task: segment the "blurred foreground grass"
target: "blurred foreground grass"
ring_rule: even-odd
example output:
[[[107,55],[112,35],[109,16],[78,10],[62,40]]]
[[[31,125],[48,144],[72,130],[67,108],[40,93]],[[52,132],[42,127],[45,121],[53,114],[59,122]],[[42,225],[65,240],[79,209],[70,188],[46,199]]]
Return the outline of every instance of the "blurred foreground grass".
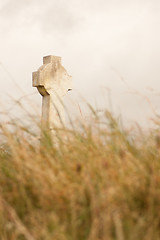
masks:
[[[71,129],[63,129],[57,132],[59,144],[55,146],[52,142],[49,133],[45,132],[41,148],[38,144],[31,141],[32,133],[27,129],[18,126],[12,131],[2,124],[0,128],[1,138],[5,138],[5,143],[0,146],[0,240],[53,240],[160,240],[160,137],[159,124],[157,121],[155,130],[151,130],[146,134],[141,133],[135,135],[122,129],[122,128],[108,111],[102,123],[93,111],[95,124],[86,124],[82,123],[78,126]]]

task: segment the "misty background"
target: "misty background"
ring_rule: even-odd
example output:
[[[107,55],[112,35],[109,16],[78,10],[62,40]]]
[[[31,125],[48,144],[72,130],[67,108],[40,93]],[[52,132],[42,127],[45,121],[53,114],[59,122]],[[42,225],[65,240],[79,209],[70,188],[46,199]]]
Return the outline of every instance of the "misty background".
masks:
[[[99,0],[48,0],[44,1],[40,0],[0,0],[0,7],[0,88],[1,118],[4,112],[17,114],[15,100],[31,99],[32,105],[36,106],[36,113],[40,115],[41,109],[41,97],[37,91],[32,86],[32,72],[37,70],[42,64],[43,56],[50,55],[61,56],[63,65],[72,77],[73,83],[73,91],[68,94],[70,100],[66,100],[68,109],[72,112],[79,111],[79,107],[83,112],[83,99],[93,104],[99,113],[103,113],[105,108],[111,108],[115,114],[122,114],[124,121],[130,122],[137,121],[142,127],[146,125],[149,126],[152,118],[155,114],[160,114],[160,13],[160,0]]]

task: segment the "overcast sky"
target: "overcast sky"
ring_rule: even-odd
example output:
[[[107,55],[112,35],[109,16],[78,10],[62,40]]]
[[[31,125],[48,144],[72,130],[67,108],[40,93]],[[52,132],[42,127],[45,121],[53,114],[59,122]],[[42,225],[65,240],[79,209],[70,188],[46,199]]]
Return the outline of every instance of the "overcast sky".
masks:
[[[68,106],[72,109],[76,108],[82,101],[76,96],[83,96],[86,100],[91,102],[96,105],[98,109],[103,111],[104,108],[109,106],[107,92],[110,91],[112,100],[113,110],[117,113],[121,112],[124,119],[130,120],[136,120],[142,124],[146,123],[148,119],[152,116],[153,110],[160,114],[160,21],[160,0],[154,0],[57,0],[0,0],[0,78],[1,82],[0,93],[0,99],[2,106],[6,102],[6,98],[10,96],[16,99],[26,94],[34,94],[34,101],[40,106],[41,98],[34,88],[32,88],[32,72],[37,70],[41,66],[43,56],[48,55],[52,55],[61,56],[64,66],[73,78],[74,91],[70,94],[71,99],[75,98],[74,105]]]

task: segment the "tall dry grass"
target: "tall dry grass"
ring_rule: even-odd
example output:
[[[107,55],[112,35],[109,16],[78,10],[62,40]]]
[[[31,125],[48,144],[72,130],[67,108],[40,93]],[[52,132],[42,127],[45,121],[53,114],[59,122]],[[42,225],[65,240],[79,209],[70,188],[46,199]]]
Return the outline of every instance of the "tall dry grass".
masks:
[[[159,121],[156,129],[146,134],[135,134],[128,132],[121,127],[118,122],[107,110],[105,116],[101,122],[96,113],[92,110],[93,114],[94,124],[81,123],[73,126],[69,129],[65,129],[57,130],[57,137],[58,144],[54,145],[48,132],[43,132],[43,138],[40,146],[35,141],[33,144],[33,135],[28,128],[17,126],[12,129],[4,125],[0,125],[1,137],[5,142],[0,147],[0,240],[7,240],[116,240],[160,240],[160,140]]]

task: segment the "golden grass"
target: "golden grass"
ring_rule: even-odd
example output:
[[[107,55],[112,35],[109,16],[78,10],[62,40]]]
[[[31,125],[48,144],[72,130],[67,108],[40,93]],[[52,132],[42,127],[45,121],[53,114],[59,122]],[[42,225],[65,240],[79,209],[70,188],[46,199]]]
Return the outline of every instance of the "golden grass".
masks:
[[[82,124],[71,129],[63,129],[57,133],[59,142],[56,146],[52,143],[51,138],[47,132],[45,132],[41,145],[35,143],[33,144],[31,140],[31,134],[28,129],[18,127],[12,132],[7,129],[7,127],[1,126],[2,135],[5,140],[5,144],[1,145],[0,152],[0,239],[5,240],[109,240],[160,240],[160,148],[159,127],[157,122],[157,130],[144,135],[140,134],[136,136],[129,132],[123,130],[109,112],[106,112],[106,116],[101,124],[95,112],[92,113],[96,123],[88,125]]]

